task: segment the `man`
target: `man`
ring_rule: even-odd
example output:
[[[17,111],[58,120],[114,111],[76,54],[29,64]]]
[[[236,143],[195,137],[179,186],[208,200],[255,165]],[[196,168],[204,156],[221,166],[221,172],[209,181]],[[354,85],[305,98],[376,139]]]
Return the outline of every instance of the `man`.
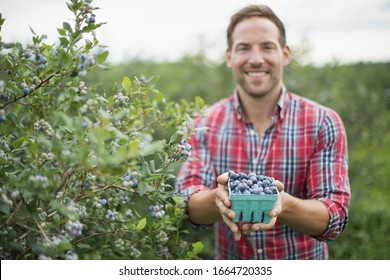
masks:
[[[199,117],[196,121],[197,126],[209,128],[196,133],[188,140],[192,147],[192,154],[199,160],[187,162],[181,167],[176,184],[177,190],[188,195],[188,215],[191,222],[197,225],[210,225],[216,223],[217,259],[327,259],[329,255],[326,241],[335,239],[344,229],[347,223],[350,190],[348,177],[346,133],[342,121],[336,112],[309,100],[287,91],[283,84],[283,67],[289,63],[290,50],[286,42],[284,25],[269,7],[260,5],[252,5],[242,9],[232,16],[227,32],[228,48],[226,52],[227,67],[230,67],[236,81],[236,90],[233,95],[215,104],[209,109],[204,117]],[[279,197],[275,207],[270,213],[271,222],[267,224],[261,223],[236,223],[232,221],[236,214],[230,208],[231,204],[226,186],[229,170],[248,173],[252,172],[272,177],[278,180]]]

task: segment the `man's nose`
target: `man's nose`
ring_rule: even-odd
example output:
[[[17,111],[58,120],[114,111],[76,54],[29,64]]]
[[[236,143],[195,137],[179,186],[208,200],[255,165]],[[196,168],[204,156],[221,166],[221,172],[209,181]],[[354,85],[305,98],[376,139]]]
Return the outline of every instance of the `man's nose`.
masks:
[[[264,62],[264,56],[260,49],[253,49],[250,55],[249,62],[249,63],[254,64],[260,64]]]

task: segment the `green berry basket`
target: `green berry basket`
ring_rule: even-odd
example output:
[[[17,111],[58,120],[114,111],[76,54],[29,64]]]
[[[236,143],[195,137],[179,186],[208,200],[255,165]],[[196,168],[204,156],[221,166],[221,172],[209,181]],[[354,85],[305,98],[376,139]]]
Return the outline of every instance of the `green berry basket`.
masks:
[[[274,207],[278,198],[279,194],[268,194],[264,195],[254,194],[233,194],[231,191],[230,184],[228,184],[229,194],[229,198],[231,202],[231,209],[237,214],[233,220],[235,222],[265,223],[269,223],[271,219],[269,213]]]

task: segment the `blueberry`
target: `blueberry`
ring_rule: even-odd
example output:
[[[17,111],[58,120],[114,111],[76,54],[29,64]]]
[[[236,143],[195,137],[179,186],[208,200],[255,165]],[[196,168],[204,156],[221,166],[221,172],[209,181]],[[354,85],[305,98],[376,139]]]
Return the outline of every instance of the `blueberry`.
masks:
[[[80,57],[81,62],[85,62],[87,58],[88,57],[84,54],[80,54],[79,58]]]
[[[25,51],[24,53],[24,57],[27,59],[31,57],[31,53],[29,51]]]
[[[249,176],[249,180],[253,181],[251,182],[253,183],[257,183],[258,181],[257,177],[255,176],[251,176],[247,175]]]
[[[233,171],[229,171],[229,177],[234,180],[235,180],[239,179],[239,175]]]
[[[241,183],[238,185],[238,190],[240,190],[242,192],[248,189],[249,188],[247,184]]]
[[[265,187],[270,186],[270,181],[267,179],[266,179],[262,182],[262,186]]]
[[[132,175],[130,174],[131,175],[126,175],[124,178],[125,181],[128,182],[132,179]]]
[[[39,62],[41,64],[46,64],[47,62],[47,58],[45,56],[41,56]]]
[[[23,87],[23,93],[26,95],[30,94],[31,92],[29,88],[25,87],[24,89]]]

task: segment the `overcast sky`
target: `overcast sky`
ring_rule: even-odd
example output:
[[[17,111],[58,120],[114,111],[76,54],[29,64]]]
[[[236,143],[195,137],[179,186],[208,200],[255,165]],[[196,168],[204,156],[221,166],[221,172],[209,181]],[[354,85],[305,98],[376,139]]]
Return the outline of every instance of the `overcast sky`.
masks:
[[[308,59],[316,65],[337,60],[343,63],[362,61],[390,61],[390,0],[266,0],[262,1],[250,0],[122,0],[96,0],[92,4],[100,8],[96,13],[96,22],[107,22],[96,34],[101,43],[109,46],[109,60],[115,64],[137,56],[146,59],[176,59],[185,54],[197,53],[202,48],[212,58],[223,57],[226,46],[225,32],[231,14],[247,4],[267,4],[277,13],[286,26],[288,43],[293,47],[301,46],[305,39],[311,50]],[[72,20],[72,13],[67,9],[65,0],[0,0],[0,12],[6,20],[1,32],[2,40],[7,42],[16,41],[27,43],[31,38],[30,26],[39,34],[48,34],[48,43],[54,43],[58,36],[56,28],[62,26],[62,22]]]

